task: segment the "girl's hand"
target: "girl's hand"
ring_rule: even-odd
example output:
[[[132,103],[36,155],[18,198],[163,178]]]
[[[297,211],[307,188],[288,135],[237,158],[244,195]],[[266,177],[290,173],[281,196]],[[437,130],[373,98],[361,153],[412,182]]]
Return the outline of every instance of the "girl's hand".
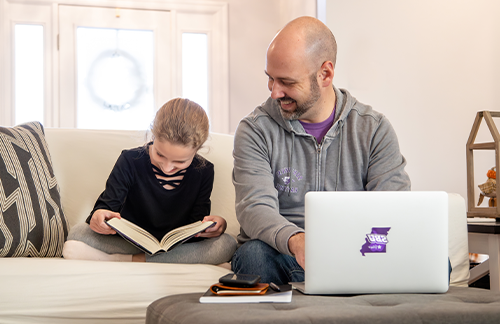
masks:
[[[227,227],[227,224],[224,218],[214,215],[208,215],[210,216],[205,216],[202,222],[212,221],[216,222],[216,225],[207,229],[203,232],[197,234],[196,237],[201,237],[210,238],[217,237],[224,233]]]
[[[97,209],[94,213],[90,221],[90,228],[97,233],[109,235],[110,234],[116,234],[116,232],[109,226],[104,221],[113,218],[121,218],[119,213],[118,213],[103,209]]]

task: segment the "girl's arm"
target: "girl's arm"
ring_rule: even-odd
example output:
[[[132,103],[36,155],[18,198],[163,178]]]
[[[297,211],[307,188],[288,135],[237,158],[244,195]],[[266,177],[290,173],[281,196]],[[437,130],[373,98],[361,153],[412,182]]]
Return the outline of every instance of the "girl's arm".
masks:
[[[196,237],[210,238],[217,237],[224,233],[227,227],[227,222],[223,217],[215,215],[208,215],[203,218],[202,222],[212,221],[216,222],[216,225],[207,229],[203,232],[196,235]],[[206,181],[202,187],[200,193],[200,198],[207,200],[210,205],[210,198],[213,186],[214,176],[213,164],[210,164],[208,170],[206,177]],[[210,206],[209,209],[210,212]]]
[[[208,238],[217,237],[224,233],[227,227],[227,223],[225,219],[219,216],[213,215],[208,215],[210,216],[205,216],[202,222],[211,221],[213,221],[217,223],[216,225],[207,229],[203,232],[200,233],[195,236],[197,237],[201,237]]]
[[[217,237],[224,233],[227,227],[227,222],[223,217],[215,215],[210,215],[210,205],[211,207],[210,197],[212,192],[214,179],[214,169],[213,164],[207,161],[207,164],[203,173],[202,181],[196,203],[193,207],[192,214],[191,213],[192,221],[196,221],[202,219],[202,222],[213,221],[217,223],[216,225],[195,236],[197,237],[202,237],[206,238]]]
[[[196,198],[189,215],[188,214],[185,223],[188,224],[197,221],[201,221],[205,216],[210,215],[211,205],[211,201],[210,199],[213,187],[214,177],[214,165],[206,160],[206,164],[201,171],[196,169],[192,171],[196,173],[201,172],[197,176],[197,180],[199,183],[196,189],[191,192],[196,193]]]
[[[89,224],[91,229],[96,233],[108,235],[112,234],[116,234],[116,231],[111,228],[111,227],[104,222],[112,218],[121,218],[119,213],[103,209],[97,209],[93,214]]]
[[[105,190],[101,194],[97,200],[92,211],[86,221],[92,230],[100,234],[115,234],[115,231],[105,223],[105,221],[114,217],[120,218],[119,210],[120,211],[127,196],[129,188],[132,182],[134,169],[122,152],[114,166],[106,182]]]

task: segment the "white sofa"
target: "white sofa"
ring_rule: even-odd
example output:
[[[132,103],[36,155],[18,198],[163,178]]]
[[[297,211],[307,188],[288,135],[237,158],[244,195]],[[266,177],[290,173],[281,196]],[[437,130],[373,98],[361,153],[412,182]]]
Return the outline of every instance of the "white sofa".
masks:
[[[202,293],[221,276],[229,272],[229,267],[205,265],[130,263],[67,260],[60,258],[0,258],[0,323],[144,323],[147,306],[155,300],[168,295],[197,292]],[[122,149],[143,145],[146,139],[143,131],[113,131],[62,129],[44,129],[56,176],[60,187],[63,210],[71,226],[84,221],[101,191],[112,167]],[[225,217],[228,223],[227,232],[235,237],[239,231],[234,208],[234,190],[231,179],[233,161],[232,154],[233,140],[231,135],[212,134],[205,148],[201,153],[215,164],[215,180],[212,198],[212,213]],[[451,279],[452,285],[467,286],[469,273],[465,201],[458,195],[450,195],[450,233],[449,237],[450,257],[453,268]]]

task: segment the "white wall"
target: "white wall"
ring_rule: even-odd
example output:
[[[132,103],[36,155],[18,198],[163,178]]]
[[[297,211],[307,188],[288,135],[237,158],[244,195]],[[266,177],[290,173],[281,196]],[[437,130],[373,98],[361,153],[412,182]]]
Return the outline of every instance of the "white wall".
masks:
[[[466,199],[466,144],[477,110],[499,110],[500,58],[500,2],[493,0],[408,0],[404,1],[396,0],[326,0],[327,6],[326,22],[336,37],[338,45],[338,57],[334,84],[347,89],[360,101],[369,104],[389,118],[399,137],[401,150],[408,161],[407,171],[412,179],[412,190],[441,190],[460,193]],[[486,180],[486,171],[495,164],[493,152],[479,152],[476,156],[476,185]],[[483,125],[477,142],[491,141],[487,128]]]
[[[316,16],[316,0],[229,0],[229,27],[230,87],[229,91],[230,97],[230,133],[234,133],[240,120],[268,98],[270,94],[267,85],[267,77],[264,72],[267,47],[277,32],[289,21],[300,16]]]

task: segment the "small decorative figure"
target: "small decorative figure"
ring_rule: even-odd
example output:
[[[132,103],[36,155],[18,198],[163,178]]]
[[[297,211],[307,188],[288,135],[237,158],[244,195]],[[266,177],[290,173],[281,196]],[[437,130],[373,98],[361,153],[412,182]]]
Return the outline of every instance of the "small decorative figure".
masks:
[[[487,176],[488,178],[486,182],[482,184],[478,185],[479,188],[481,192],[479,197],[478,206],[483,202],[484,197],[489,197],[488,207],[495,207],[497,206],[496,195],[496,168],[494,167],[489,170],[488,169]]]

